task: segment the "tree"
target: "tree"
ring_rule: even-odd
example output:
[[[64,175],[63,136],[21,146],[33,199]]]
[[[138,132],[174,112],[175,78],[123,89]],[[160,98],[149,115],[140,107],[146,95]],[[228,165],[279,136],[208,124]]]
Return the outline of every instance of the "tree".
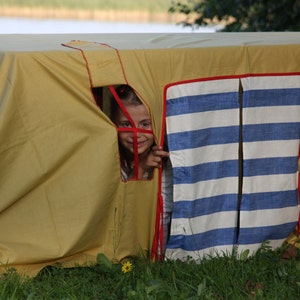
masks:
[[[183,1],[172,1],[171,7],[169,8],[169,12],[174,13],[182,13],[186,15],[186,20],[181,23],[185,26],[190,26],[195,27],[216,24],[222,24],[224,25],[220,31],[234,32],[238,31],[242,32],[251,31],[300,31],[300,0],[185,0]]]

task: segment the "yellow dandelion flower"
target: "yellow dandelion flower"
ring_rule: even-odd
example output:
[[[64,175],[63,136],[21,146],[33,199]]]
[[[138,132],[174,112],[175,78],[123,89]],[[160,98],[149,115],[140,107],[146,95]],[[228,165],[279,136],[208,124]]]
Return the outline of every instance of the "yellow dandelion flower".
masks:
[[[122,272],[125,273],[129,272],[131,271],[133,267],[131,262],[130,261],[126,261],[122,263]]]

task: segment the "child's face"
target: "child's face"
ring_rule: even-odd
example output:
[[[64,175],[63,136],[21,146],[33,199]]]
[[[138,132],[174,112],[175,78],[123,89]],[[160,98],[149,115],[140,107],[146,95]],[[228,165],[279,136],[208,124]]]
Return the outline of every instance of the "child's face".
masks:
[[[152,130],[151,120],[148,113],[147,108],[143,105],[125,105],[126,110],[132,119],[134,123],[136,128],[144,129],[148,130]],[[152,134],[137,132],[137,141],[138,155],[145,153],[153,145],[154,139]],[[132,131],[124,132],[119,132],[119,141],[122,145],[129,153],[134,154],[134,135]],[[131,128],[130,122],[123,113],[121,109],[119,109],[116,118],[116,123],[117,127],[122,128]]]

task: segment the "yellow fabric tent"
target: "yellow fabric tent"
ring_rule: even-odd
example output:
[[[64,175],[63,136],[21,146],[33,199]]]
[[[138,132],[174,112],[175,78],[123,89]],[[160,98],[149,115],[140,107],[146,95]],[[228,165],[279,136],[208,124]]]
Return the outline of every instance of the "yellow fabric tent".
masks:
[[[192,34],[94,34],[40,35],[0,35],[0,260],[3,267],[15,267],[22,272],[35,273],[46,265],[60,262],[67,266],[93,262],[98,253],[104,253],[108,258],[117,260],[142,252],[151,253],[155,234],[158,184],[158,171],[154,176],[153,180],[122,182],[120,176],[117,131],[112,123],[96,104],[91,88],[128,83],[136,90],[149,108],[157,141],[161,142],[164,117],[164,88],[170,83],[201,78],[256,73],[300,73],[300,33],[238,33]]]

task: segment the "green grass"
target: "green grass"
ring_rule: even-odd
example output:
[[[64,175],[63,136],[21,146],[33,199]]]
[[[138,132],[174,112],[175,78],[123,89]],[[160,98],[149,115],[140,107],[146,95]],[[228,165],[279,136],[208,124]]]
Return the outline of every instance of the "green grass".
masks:
[[[130,272],[122,273],[122,264],[113,264],[104,258],[98,260],[98,264],[92,266],[64,269],[58,266],[44,268],[35,278],[22,277],[12,269],[7,271],[0,280],[0,299],[81,299],[106,299],[110,300],[117,299],[139,299],[162,299],[190,300],[201,299],[268,299],[272,300],[299,299],[300,289],[300,252],[288,259],[282,259],[282,254],[287,245],[273,252],[266,244],[253,256],[248,258],[247,253],[238,258],[234,255],[227,255],[209,259],[203,259],[200,264],[191,260],[186,262],[166,260],[168,261],[151,263],[144,258],[131,258],[133,268]]]
[[[86,9],[113,10],[135,10],[155,12],[167,12],[171,4],[171,0],[84,0],[46,0],[48,1],[40,0],[0,0],[0,6],[8,6],[41,7],[50,8],[48,7],[61,8],[82,9]]]

